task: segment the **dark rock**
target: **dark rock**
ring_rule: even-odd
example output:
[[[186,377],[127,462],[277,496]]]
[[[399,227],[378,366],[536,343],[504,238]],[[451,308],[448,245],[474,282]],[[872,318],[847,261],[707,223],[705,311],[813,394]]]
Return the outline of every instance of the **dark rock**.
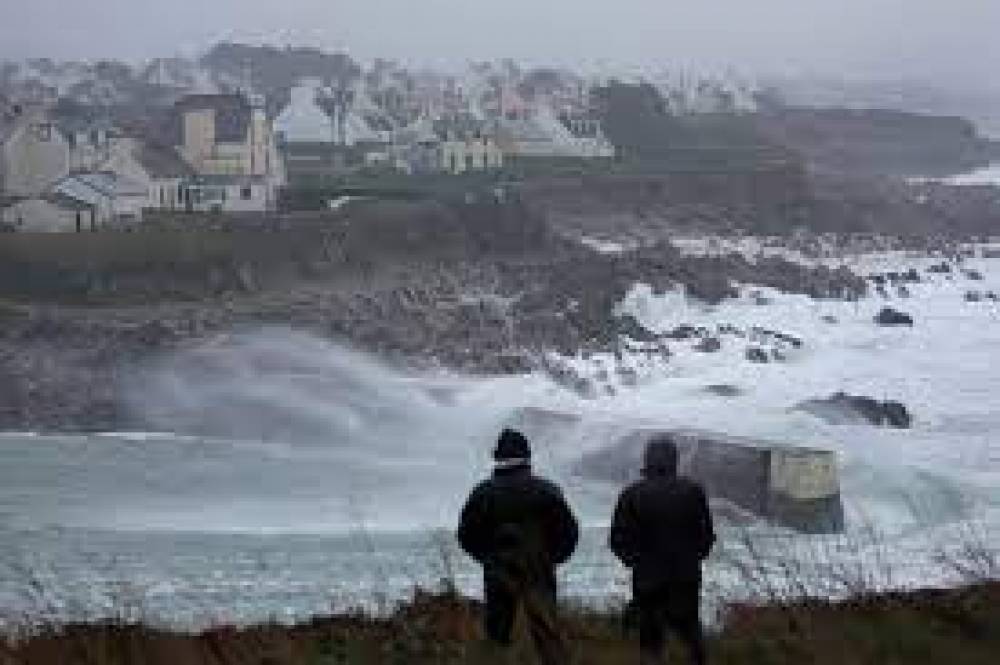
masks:
[[[664,335],[666,338],[679,341],[686,340],[699,336],[699,329],[690,325],[685,324],[680,326],[679,326]]]
[[[736,397],[742,394],[743,392],[739,387],[729,384],[714,384],[706,386],[705,391],[711,394],[721,397]]]
[[[963,274],[967,277],[966,278],[972,281],[983,281],[984,277],[982,273],[976,270],[970,270],[963,270]]]
[[[899,326],[903,325],[908,326],[913,326],[913,320],[911,316],[905,313],[886,307],[881,310],[874,318],[874,322],[881,326]]]
[[[721,341],[716,337],[704,337],[694,348],[694,350],[705,353],[714,353],[720,351],[722,347]]]
[[[933,274],[949,274],[952,272],[952,268],[950,264],[946,262],[941,263],[932,265],[926,271]]]
[[[909,429],[912,425],[912,417],[905,405],[897,401],[880,401],[869,397],[849,395],[843,392],[838,392],[828,398],[809,400],[801,403],[795,408],[835,424],[861,420],[875,426],[886,426],[899,429]]]
[[[897,288],[897,293],[898,297],[903,298],[910,298],[911,294],[910,290],[906,286],[900,285]]]
[[[838,324],[839,320],[836,316],[832,315],[823,315],[821,318],[822,321],[829,324]]]
[[[964,301],[971,303],[977,303],[983,301],[983,296],[980,292],[976,291],[967,291],[964,295]]]
[[[761,364],[765,364],[770,362],[770,356],[763,348],[757,347],[749,347],[746,352],[746,357],[748,361]]]
[[[626,314],[614,318],[614,328],[618,335],[628,337],[638,342],[656,342],[659,336],[648,330],[631,314]]]
[[[889,295],[887,289],[883,286],[876,286],[876,293],[883,298],[888,299]]]
[[[776,362],[784,362],[788,360],[787,356],[784,352],[776,348],[771,350],[771,355],[772,359]]]

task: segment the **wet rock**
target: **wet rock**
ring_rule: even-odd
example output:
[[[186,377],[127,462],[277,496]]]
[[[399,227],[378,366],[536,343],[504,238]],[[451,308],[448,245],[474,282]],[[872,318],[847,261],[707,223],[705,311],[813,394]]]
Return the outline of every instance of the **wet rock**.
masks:
[[[912,417],[905,405],[897,401],[880,401],[870,397],[849,395],[843,392],[838,392],[828,398],[809,400],[798,405],[795,409],[809,413],[826,421],[836,424],[856,422],[864,422],[876,426],[883,426],[900,429],[909,429],[912,425]]]
[[[685,324],[675,328],[664,335],[666,338],[679,341],[692,339],[699,336],[699,329],[690,325]]]
[[[928,273],[935,274],[948,274],[952,273],[952,266],[946,262],[931,265],[927,270]]]
[[[738,387],[731,384],[713,384],[705,387],[706,392],[713,395],[730,398],[739,396],[743,394],[743,391]]]
[[[694,346],[694,350],[704,353],[714,353],[720,351],[722,347],[721,341],[716,337],[704,337],[699,343]]]
[[[634,387],[638,385],[639,379],[638,373],[634,368],[622,365],[617,367],[615,371],[620,383],[624,386],[629,387]]]
[[[613,323],[615,331],[618,335],[628,337],[638,342],[656,342],[659,336],[645,328],[632,314],[625,314],[615,318]]]
[[[749,347],[746,352],[746,357],[748,361],[760,364],[766,364],[770,362],[770,356],[762,347]]]
[[[888,307],[881,310],[874,318],[874,322],[881,326],[913,326],[913,320],[910,315]]]

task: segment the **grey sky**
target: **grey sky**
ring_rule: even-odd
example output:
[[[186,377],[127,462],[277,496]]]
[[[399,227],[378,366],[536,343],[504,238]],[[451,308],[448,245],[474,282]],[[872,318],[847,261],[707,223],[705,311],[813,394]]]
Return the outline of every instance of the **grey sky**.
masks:
[[[865,78],[904,77],[1000,87],[1000,0],[203,0],[0,0],[0,57],[50,56],[57,58],[123,57],[128,59],[197,52],[219,38],[303,44],[345,49],[365,59],[380,55],[430,63],[454,63],[466,59],[511,56],[529,61],[643,63],[690,63],[718,67],[730,64],[747,71],[841,73]]]

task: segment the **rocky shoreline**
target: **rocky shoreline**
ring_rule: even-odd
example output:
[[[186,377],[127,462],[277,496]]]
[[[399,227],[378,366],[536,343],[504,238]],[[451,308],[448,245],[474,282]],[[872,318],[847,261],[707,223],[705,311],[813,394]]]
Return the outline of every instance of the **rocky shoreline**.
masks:
[[[295,328],[363,350],[404,366],[441,366],[470,374],[501,375],[543,369],[546,356],[620,351],[624,339],[643,338],[634,321],[614,315],[615,307],[635,283],[646,283],[656,292],[683,286],[689,296],[712,304],[736,295],[733,283],[756,284],[819,298],[857,299],[868,291],[865,279],[845,269],[808,267],[773,257],[753,262],[741,256],[691,257],[666,243],[611,256],[570,244],[532,254],[489,255],[472,260],[425,260],[395,261],[332,277],[298,281],[282,288],[224,294],[194,301],[162,301],[155,305],[70,306],[9,303],[0,306],[0,431],[84,431],[141,428],[146,424],[128,409],[122,397],[130,370],[161,355],[235,332],[274,324]]]

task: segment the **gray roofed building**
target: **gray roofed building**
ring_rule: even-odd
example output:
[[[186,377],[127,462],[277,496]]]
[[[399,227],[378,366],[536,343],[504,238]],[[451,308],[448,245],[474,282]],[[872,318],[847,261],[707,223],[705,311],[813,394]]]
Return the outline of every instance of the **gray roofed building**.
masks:
[[[143,143],[134,150],[134,157],[153,179],[166,179],[187,178],[195,175],[195,171],[180,155],[174,148]]]

